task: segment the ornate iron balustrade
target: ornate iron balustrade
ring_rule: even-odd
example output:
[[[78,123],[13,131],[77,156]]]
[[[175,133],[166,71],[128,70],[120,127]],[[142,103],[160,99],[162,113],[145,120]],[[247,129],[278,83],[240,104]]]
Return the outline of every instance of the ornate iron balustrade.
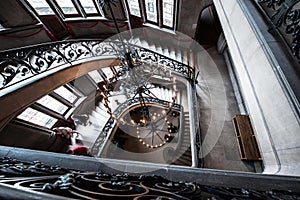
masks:
[[[0,158],[0,181],[8,179],[12,177],[24,177],[39,176],[60,175],[61,175],[72,172],[71,170],[59,167],[60,166],[52,166],[46,165],[38,161],[26,162],[21,161],[5,157],[4,158]]]
[[[46,165],[40,162],[24,162],[6,158],[0,158],[0,182],[2,185],[2,189],[0,197],[4,198],[8,196],[3,185],[16,187],[21,192],[15,193],[17,199],[21,199],[23,190],[23,198],[28,197],[28,191],[33,191],[32,194],[38,198],[47,198],[47,196],[52,199],[56,198],[77,199],[132,199],[136,200],[149,199],[175,199],[179,200],[198,199],[300,199],[300,194],[289,190],[283,191],[274,190],[266,191],[260,191],[244,188],[239,188],[219,187],[208,185],[201,185],[196,183],[180,181],[182,182],[171,181],[163,177],[154,175],[150,176],[142,175],[138,177],[128,174],[111,174],[100,172],[93,172],[85,173],[59,167]],[[8,194],[11,198],[14,194]],[[18,170],[26,168],[28,170]]]
[[[0,88],[3,89],[8,87],[12,85],[23,81],[27,79],[64,65],[70,66],[74,62],[80,60],[103,55],[114,55],[115,53],[114,49],[108,44],[101,41],[67,41],[69,42],[51,43],[19,49],[17,49],[10,51],[1,52],[0,57]]]
[[[118,118],[122,115],[125,110],[127,110],[133,106],[140,104],[142,100],[141,98],[132,98],[134,99],[129,99],[129,100],[119,105],[117,109],[113,112],[116,117],[117,118]],[[161,99],[150,97],[144,97],[144,100],[146,104],[151,104],[160,105],[164,107],[168,107],[170,103],[170,102]],[[181,110],[181,105],[177,104],[174,104],[172,107],[172,109],[179,111]]]
[[[141,98],[132,98],[123,103],[119,105],[113,113],[115,117],[110,117],[106,124],[105,125],[94,143],[91,149],[91,154],[94,155],[100,155],[104,144],[106,139],[112,131],[114,129],[114,125],[117,121],[116,119],[120,118],[124,111],[128,110],[132,107],[141,103]],[[151,104],[160,105],[164,107],[168,107],[170,103],[170,102],[155,98],[151,97],[144,97],[143,101],[147,104]],[[172,109],[179,111],[181,111],[182,107],[178,104],[173,104]]]
[[[258,5],[262,8],[269,18],[273,25],[273,27],[277,28],[282,36],[290,47],[293,54],[297,59],[299,63],[300,59],[300,0],[258,0]]]
[[[116,120],[112,117],[110,117],[108,121],[106,123],[102,130],[99,134],[91,149],[91,154],[96,156],[100,156],[102,150],[106,140],[106,138],[107,140],[114,127],[114,125],[116,122]]]
[[[175,72],[177,72],[182,75],[189,80],[192,80],[194,75],[194,69],[190,66],[184,64],[162,55],[147,49],[141,48],[138,49],[139,54],[143,60],[151,60],[152,62],[156,62],[159,64],[164,65]]]
[[[112,41],[100,41],[95,40],[91,41],[70,41],[51,43],[6,51],[0,52],[0,96],[3,96],[2,91],[17,84],[23,83],[27,80],[40,75],[45,74],[45,72],[55,73],[55,69],[65,68],[76,64],[83,63],[87,61],[101,59],[101,56],[113,56],[117,58],[119,55],[119,50],[123,48],[120,42]],[[150,60],[164,64],[170,69],[181,74],[188,79],[191,80],[193,76],[193,69],[189,66],[183,64],[159,54],[143,48],[135,47],[143,60]]]

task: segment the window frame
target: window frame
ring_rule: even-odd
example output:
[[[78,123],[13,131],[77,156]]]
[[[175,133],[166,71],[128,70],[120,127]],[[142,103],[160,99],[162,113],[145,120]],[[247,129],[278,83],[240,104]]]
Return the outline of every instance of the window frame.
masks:
[[[63,97],[59,94],[55,92],[54,93],[54,89],[49,95],[51,96],[62,102],[64,102],[64,104],[69,106],[73,106],[77,103],[80,98],[81,97],[83,96],[75,87],[71,86],[68,83],[66,84],[59,87],[63,87],[72,93],[76,96],[76,100],[75,100],[72,102],[69,101]]]
[[[150,26],[153,25],[159,28],[164,29],[173,30],[175,31],[177,27],[177,21],[178,11],[179,1],[181,0],[174,0],[173,13],[173,21],[172,26],[170,26],[164,25],[163,20],[164,13],[163,10],[163,0],[156,0],[157,2],[156,6],[157,12],[157,22],[154,22],[147,19],[147,9],[145,0],[138,0],[139,2],[141,17],[145,26],[150,25]],[[130,13],[130,7],[128,1],[126,1],[129,14],[133,16],[135,16]]]
[[[95,13],[87,13],[82,4],[81,1],[85,1],[83,0],[76,0],[78,1],[78,5],[82,11],[83,13],[82,14],[84,18],[91,17],[95,17],[100,16],[98,17],[103,17],[103,12],[100,8],[97,2],[95,1],[97,0],[92,0],[96,9],[97,12]]]
[[[54,5],[55,9],[58,9],[60,13],[63,17],[64,18],[75,18],[82,17],[81,14],[80,8],[77,6],[74,0],[70,0],[73,4],[74,7],[77,12],[77,14],[69,14],[65,13],[61,6],[59,4],[56,0],[51,0],[50,2]]]
[[[52,13],[44,14],[40,14],[37,10],[28,0],[25,0],[23,1],[25,5],[24,5],[27,9],[27,5],[29,7],[32,12],[35,12],[33,13],[37,16],[48,16],[57,14],[57,13],[51,4],[48,4],[50,3],[46,0],[45,2],[49,7],[51,9]]]
[[[159,4],[160,0],[153,0],[156,1],[156,20],[157,22],[152,21],[148,19],[147,18],[147,7],[145,2],[143,7],[144,13],[145,23],[153,24],[159,26],[160,21],[160,17],[159,15],[160,9]]]
[[[178,0],[172,0],[174,1],[173,12],[173,18],[172,25],[171,27],[166,25],[164,25],[164,20],[163,16],[164,18],[163,6],[163,2],[164,1],[160,0],[162,2],[161,5],[161,26],[164,28],[174,28],[175,26],[175,21],[177,17],[177,11],[176,13],[177,5]]]
[[[135,15],[131,13],[131,8],[130,8],[128,0],[125,1],[126,5],[127,10],[128,8],[128,13],[133,16],[142,18],[143,17],[142,14],[142,9],[141,11],[142,7],[140,1],[141,0],[135,0],[137,1],[139,5],[138,4],[139,8],[138,6],[139,10],[139,16]]]
[[[77,12],[76,14],[68,14],[64,12],[57,1],[58,0],[45,0],[45,1],[49,6],[51,9],[53,13],[54,14],[48,14],[42,15],[37,12],[37,11],[30,2],[27,1],[29,0],[23,0],[25,4],[29,6],[31,10],[35,13],[36,16],[44,16],[57,15],[63,20],[73,18],[82,18],[95,17],[99,17],[104,18],[103,11],[99,6],[99,5],[96,0],[92,0],[93,3],[97,12],[95,13],[87,13],[84,8],[84,7],[81,2],[85,0],[71,0],[71,1]]]
[[[65,116],[72,107],[73,106],[67,105],[63,102],[62,102],[56,98],[56,96],[49,95],[45,95],[41,98],[47,97],[45,96],[48,96],[53,99],[57,101],[61,104],[66,107],[65,111],[61,113],[57,111],[53,110],[53,108],[51,108],[42,104],[38,102],[38,99],[34,104],[40,105],[38,106],[43,107],[46,109],[47,109],[52,112],[59,115]],[[41,99],[40,97],[39,101]]]
[[[39,99],[34,102],[34,103],[27,107],[18,114],[15,118],[16,121],[20,121],[25,124],[27,124],[33,127],[46,129],[48,130],[59,125],[60,124],[68,124],[72,125],[70,121],[68,121],[69,116],[67,116],[69,112],[73,109],[76,104],[83,95],[74,87],[69,85],[70,84],[66,84],[59,87],[64,87],[75,94],[77,98],[76,99],[73,103],[70,102],[66,99],[53,91],[50,93],[48,95],[68,107],[64,113],[59,113],[46,106],[42,105],[37,102]],[[18,118],[18,116],[22,114],[27,108],[30,108],[42,113],[48,116],[57,120],[52,127],[50,127],[42,126],[33,122],[27,121],[23,119]],[[43,97],[46,96],[45,94]]]
[[[57,125],[59,123],[60,119],[57,118],[46,113],[42,111],[38,108],[34,106],[30,106],[26,108],[16,116],[15,121],[19,122],[23,122],[22,123],[30,126],[34,128],[42,128],[47,130],[51,129]],[[18,118],[18,116],[22,114],[27,109],[29,108],[32,109],[43,114],[49,116],[47,117],[55,118],[56,120],[56,122],[50,127],[45,126],[37,124],[38,123],[34,123],[30,121],[26,121],[28,120]]]

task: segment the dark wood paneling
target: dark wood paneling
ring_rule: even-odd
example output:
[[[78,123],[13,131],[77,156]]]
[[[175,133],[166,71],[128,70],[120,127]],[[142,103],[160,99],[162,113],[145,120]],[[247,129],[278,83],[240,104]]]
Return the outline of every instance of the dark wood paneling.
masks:
[[[70,34],[66,27],[64,23],[62,23],[58,17],[54,15],[42,15],[44,16],[40,16],[40,19],[50,32],[55,38],[54,39],[60,40],[65,38],[69,36],[70,36]]]
[[[42,131],[38,129],[35,129],[31,127],[27,127],[23,125],[16,122],[10,122],[1,132],[0,134],[1,138],[0,145],[15,147],[47,151],[58,152],[66,152],[70,144],[70,141],[62,138],[60,137],[50,137],[50,133],[48,132]]]
[[[26,10],[24,8],[17,0],[1,0],[0,3],[0,22],[4,28],[12,28],[19,27],[36,24],[38,23],[38,20],[36,19]]]
[[[143,23],[142,18],[131,15],[128,17],[130,17],[130,21],[131,27],[132,29],[136,28],[140,28],[143,27]]]

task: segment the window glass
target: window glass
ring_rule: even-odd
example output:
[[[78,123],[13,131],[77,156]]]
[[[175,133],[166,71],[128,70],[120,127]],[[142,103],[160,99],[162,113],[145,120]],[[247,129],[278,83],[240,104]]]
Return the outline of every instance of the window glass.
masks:
[[[105,67],[107,68],[103,68],[101,69],[104,74],[105,74],[107,78],[112,78],[114,74],[113,73],[113,72],[110,67]]]
[[[62,114],[66,113],[65,112],[68,108],[67,106],[50,96],[48,95],[47,95],[43,97],[36,102],[58,113]]]
[[[63,86],[62,86],[58,88],[53,91],[54,92],[62,97],[71,103],[74,103],[77,99],[78,98],[77,95],[76,95],[65,87]]]
[[[65,14],[78,14],[78,13],[72,1],[73,0],[56,0],[56,1],[64,13]]]
[[[17,118],[26,121],[30,122],[34,124],[49,128],[52,128],[57,121],[58,121],[57,119],[43,113],[38,111],[31,108],[28,108],[20,114]]]
[[[30,4],[36,11],[39,15],[54,15],[54,13],[50,6],[49,5],[45,0],[27,0]]]
[[[97,70],[93,70],[95,71],[92,71],[88,73],[91,78],[97,83],[101,82],[102,80],[103,82],[103,79]]]
[[[174,0],[163,0],[163,25],[165,25],[171,27],[173,26],[174,8]]]
[[[130,13],[131,14],[138,17],[141,17],[140,11],[139,2],[138,0],[128,0],[128,2]]]
[[[114,68],[117,73],[120,69],[121,71],[121,67],[119,66],[115,66],[112,68]]]
[[[146,14],[147,20],[157,23],[157,0],[145,0],[146,10]]]
[[[87,14],[97,13],[97,10],[93,1],[94,0],[81,0],[80,2],[82,6]]]

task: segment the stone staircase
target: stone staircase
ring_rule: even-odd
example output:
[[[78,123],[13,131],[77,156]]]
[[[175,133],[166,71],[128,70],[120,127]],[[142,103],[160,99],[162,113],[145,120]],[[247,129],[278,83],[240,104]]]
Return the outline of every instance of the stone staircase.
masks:
[[[174,158],[175,158],[173,162],[172,163],[173,165],[177,165],[192,166],[192,156],[191,149],[190,130],[190,123],[189,116],[188,112],[184,112],[183,115],[182,133],[180,137],[178,146],[176,150],[175,151]]]
[[[152,51],[179,62],[189,66],[194,67],[195,59],[193,54],[186,47],[180,48],[180,45],[175,46],[169,43],[162,43],[161,40],[147,39],[142,39],[138,37],[134,37],[129,40],[132,44]],[[81,134],[81,139],[84,145],[91,147],[94,142],[98,137],[103,137],[103,140],[106,136],[99,136],[103,128],[108,120],[110,116],[106,111],[106,109],[103,104],[99,102],[89,115],[90,125],[84,127],[80,125],[77,129]],[[184,123],[182,124],[183,130],[179,140],[179,144],[177,148],[174,153],[174,158],[172,164],[177,165],[192,166],[192,158],[190,136],[190,124],[188,112],[185,112],[183,117]],[[172,102],[172,97],[177,94],[177,104],[181,100],[180,91],[176,93],[173,89],[166,86],[159,85],[155,85],[150,91],[155,94],[157,98],[167,101]],[[113,107],[114,102],[110,100],[110,106]],[[118,102],[123,104],[122,100]]]
[[[164,44],[164,42],[157,40],[146,38],[148,39],[134,38],[129,41],[137,46],[150,50],[157,53],[174,60],[189,66],[194,67],[195,65],[195,58],[193,52],[189,49],[183,46],[177,46],[175,47],[171,44]]]
[[[86,126],[82,125],[77,125],[76,130],[80,133],[80,137],[79,138],[85,146],[91,147],[98,137],[99,136],[104,138],[107,136],[105,135],[102,136],[98,134],[101,134],[103,128],[107,122],[109,120],[110,116],[107,112],[107,110],[103,104],[102,102],[98,102],[95,107],[96,108],[92,110],[88,116],[89,118],[89,122]],[[156,86],[150,89],[150,90],[156,97],[165,101],[172,102],[172,97],[174,96],[175,92],[171,89],[164,86],[162,86],[156,85]],[[112,109],[113,112],[116,107],[116,103],[113,100],[117,99],[119,103],[123,103],[118,96],[114,96],[109,98],[110,102],[108,102],[109,105]]]
[[[164,86],[156,86],[158,87],[154,87],[149,90],[159,99],[161,99],[165,101],[172,102],[172,97],[174,97],[175,93],[173,90]]]

